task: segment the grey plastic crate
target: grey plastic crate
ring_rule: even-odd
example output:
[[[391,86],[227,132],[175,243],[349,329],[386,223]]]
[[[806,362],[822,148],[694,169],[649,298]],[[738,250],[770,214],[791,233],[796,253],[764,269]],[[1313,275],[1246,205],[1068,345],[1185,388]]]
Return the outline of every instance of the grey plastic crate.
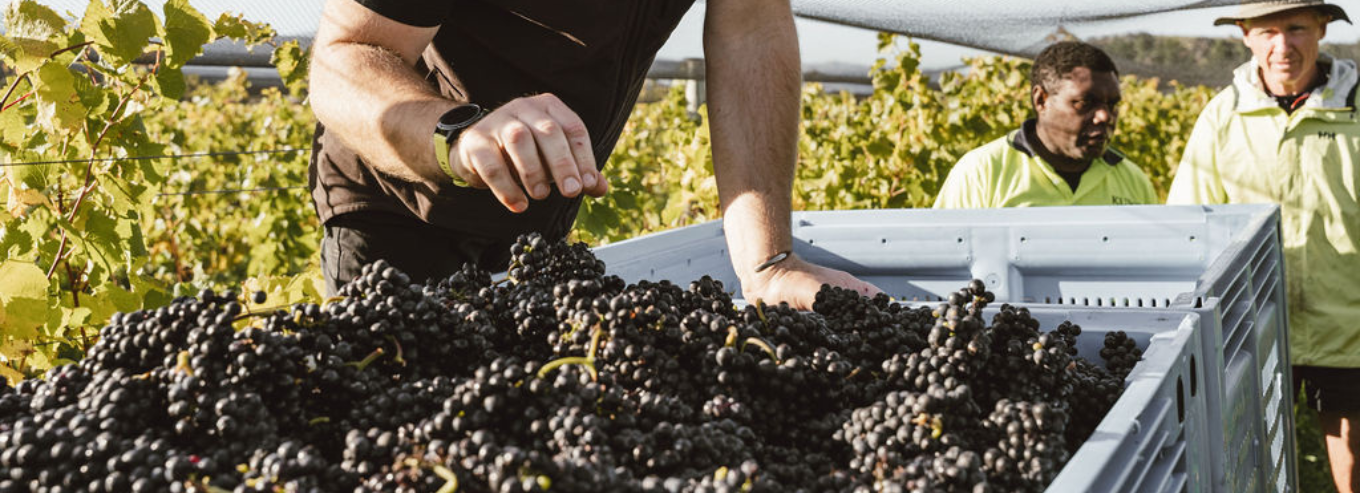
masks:
[[[901,299],[936,300],[974,278],[983,279],[1002,301],[1100,306],[1165,307],[1184,293],[1194,293],[1212,264],[1251,228],[1276,215],[1272,205],[1234,205],[1230,206],[1147,206],[1027,208],[980,210],[924,210],[920,209],[798,212],[793,215],[794,251],[808,260],[854,273]],[[619,242],[596,250],[615,273],[628,280],[666,278],[693,272],[709,274],[740,294],[740,286],[730,264],[720,222],[716,221]]]
[[[1094,432],[1049,486],[1048,492],[1187,492],[1209,491],[1212,487],[1209,434],[1211,426],[1208,413],[1199,317],[1191,313],[1154,312],[1145,310],[1069,310],[1050,308],[1032,308],[1031,312],[1045,328],[1055,327],[1066,319],[1083,327],[1082,336],[1078,338],[1079,355],[1099,363],[1098,354],[1105,332],[1124,330],[1145,348],[1144,357],[1126,379],[1125,391]]]
[[[1223,206],[1160,206],[1070,207],[979,210],[893,210],[798,212],[793,217],[794,250],[806,259],[858,275],[902,300],[937,300],[974,278],[983,279],[1001,301],[1035,306],[1074,305],[1083,307],[1189,311],[1199,314],[1206,369],[1205,379],[1211,423],[1211,491],[1297,491],[1297,469],[1294,456],[1292,402],[1282,258],[1278,236],[1278,208],[1273,205],[1227,205]],[[650,279],[688,280],[708,273],[740,296],[740,286],[729,260],[720,222],[709,223],[642,237],[596,249],[611,271],[627,280]]]
[[[1221,402],[1211,404],[1211,415],[1223,416],[1223,435],[1220,441],[1231,453],[1215,458],[1224,462],[1215,466],[1222,471],[1221,489],[1227,491],[1297,491],[1297,470],[1292,409],[1293,399],[1283,262],[1278,231],[1278,216],[1261,217],[1244,231],[1244,237],[1233,243],[1203,275],[1194,292],[1181,295],[1172,306],[1191,308],[1213,326],[1203,332],[1208,357],[1217,358],[1222,367]]]

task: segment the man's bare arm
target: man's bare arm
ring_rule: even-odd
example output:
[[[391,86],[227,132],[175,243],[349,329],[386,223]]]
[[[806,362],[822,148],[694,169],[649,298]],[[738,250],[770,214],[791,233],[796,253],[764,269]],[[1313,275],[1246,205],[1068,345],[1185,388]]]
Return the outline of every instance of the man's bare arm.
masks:
[[[318,120],[372,166],[382,173],[412,182],[449,180],[439,167],[431,148],[431,135],[439,116],[457,104],[441,96],[413,70],[417,60],[433,38],[437,28],[412,27],[386,18],[351,0],[331,0],[326,3],[314,43],[309,85],[312,108]]]
[[[440,169],[431,138],[439,116],[459,103],[441,97],[413,68],[439,29],[410,26],[388,19],[351,0],[328,0],[314,44],[310,78],[311,102],[318,120],[379,172],[412,182],[448,183],[452,179]],[[451,169],[474,187],[489,188],[508,209],[519,212],[528,208],[528,198],[545,199],[554,183],[562,194],[571,198],[582,193],[600,197],[607,189],[607,183],[598,173],[588,133],[578,115],[550,93],[518,98],[495,109],[474,126],[465,130],[451,148],[449,159]]]
[[[798,125],[800,114],[801,71],[796,33],[789,0],[708,0],[704,40],[714,164],[724,216],[724,228],[733,263],[748,301],[785,302],[809,310],[820,285],[825,283],[855,289],[868,295],[879,290],[844,272],[813,265],[793,256],[758,274],[754,269],[777,253],[791,249],[790,216],[792,183],[797,156]]]

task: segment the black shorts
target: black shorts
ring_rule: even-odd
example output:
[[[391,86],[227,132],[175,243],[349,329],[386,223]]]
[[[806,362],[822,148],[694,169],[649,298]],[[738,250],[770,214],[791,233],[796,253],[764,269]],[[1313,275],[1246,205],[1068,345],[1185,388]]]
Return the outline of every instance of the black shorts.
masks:
[[[1302,382],[1308,406],[1320,412],[1335,412],[1352,413],[1360,411],[1360,368],[1338,368],[1307,366],[1294,366],[1292,370],[1293,374],[1293,388],[1297,392]]]
[[[413,282],[422,283],[430,279],[442,279],[458,271],[466,262],[474,262],[490,273],[504,271],[508,262],[510,243],[430,225],[414,217],[384,212],[363,211],[335,216],[325,224],[321,252],[321,265],[326,284],[327,296],[334,296],[340,287],[357,277],[364,265],[383,259],[409,276]]]

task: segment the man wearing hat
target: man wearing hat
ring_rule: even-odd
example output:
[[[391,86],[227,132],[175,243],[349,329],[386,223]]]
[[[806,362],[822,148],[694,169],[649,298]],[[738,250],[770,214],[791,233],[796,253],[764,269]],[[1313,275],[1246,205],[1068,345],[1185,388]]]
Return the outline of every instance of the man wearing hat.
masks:
[[[1360,122],[1356,110],[1357,67],[1354,61],[1334,58],[1318,50],[1330,21],[1350,21],[1341,7],[1318,0],[1276,1],[1243,4],[1236,16],[1217,19],[1215,25],[1237,24],[1254,57],[1234,71],[1233,83],[1210,101],[1195,125],[1169,192],[1168,204],[1277,203],[1281,205],[1294,387],[1305,386],[1308,404],[1319,412],[1335,482],[1341,493],[1357,491],[1356,452],[1360,436],[1352,427],[1360,423]]]

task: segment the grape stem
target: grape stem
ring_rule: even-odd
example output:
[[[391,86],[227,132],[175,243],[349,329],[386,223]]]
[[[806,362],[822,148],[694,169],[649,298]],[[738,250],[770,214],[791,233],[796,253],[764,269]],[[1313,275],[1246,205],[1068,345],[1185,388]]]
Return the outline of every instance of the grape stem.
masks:
[[[438,476],[446,481],[444,485],[436,493],[452,493],[456,492],[459,486],[457,476],[445,466],[438,464],[433,464],[433,470]]]
[[[545,378],[552,371],[563,365],[579,365],[584,367],[591,376],[593,382],[598,379],[598,374],[592,359],[585,357],[563,357],[547,363],[538,373],[539,378]]]
[[[267,307],[263,308],[258,311],[251,311],[248,307],[246,308],[247,312],[234,318],[233,323],[253,317],[270,315],[279,310],[285,310],[292,307],[289,305],[279,305],[277,306]]]
[[[384,354],[384,350],[380,347],[376,349],[362,360],[358,362],[349,362],[345,364],[355,367],[358,371],[362,372],[371,364]]]
[[[599,346],[599,342],[601,337],[602,331],[598,323],[592,327],[592,337],[588,352],[586,357],[593,367],[593,365]]]
[[[177,371],[181,371],[189,376],[195,376],[190,362],[191,357],[189,351],[185,351],[180,351],[177,355],[177,364],[175,368]]]
[[[427,461],[423,461],[412,458],[404,461],[404,466],[415,468],[429,468],[433,470],[436,475],[445,480],[445,484],[436,492],[440,493],[452,493],[456,491],[458,487],[458,480],[456,474],[442,464]]]
[[[396,347],[397,353],[394,359],[399,365],[405,366],[406,362],[403,357],[404,351],[401,345],[394,336],[388,334],[387,339]]]
[[[744,350],[746,345],[755,345],[764,351],[773,360],[777,363],[780,363],[776,353],[769,343],[757,337],[748,337],[744,342],[742,350]]]

